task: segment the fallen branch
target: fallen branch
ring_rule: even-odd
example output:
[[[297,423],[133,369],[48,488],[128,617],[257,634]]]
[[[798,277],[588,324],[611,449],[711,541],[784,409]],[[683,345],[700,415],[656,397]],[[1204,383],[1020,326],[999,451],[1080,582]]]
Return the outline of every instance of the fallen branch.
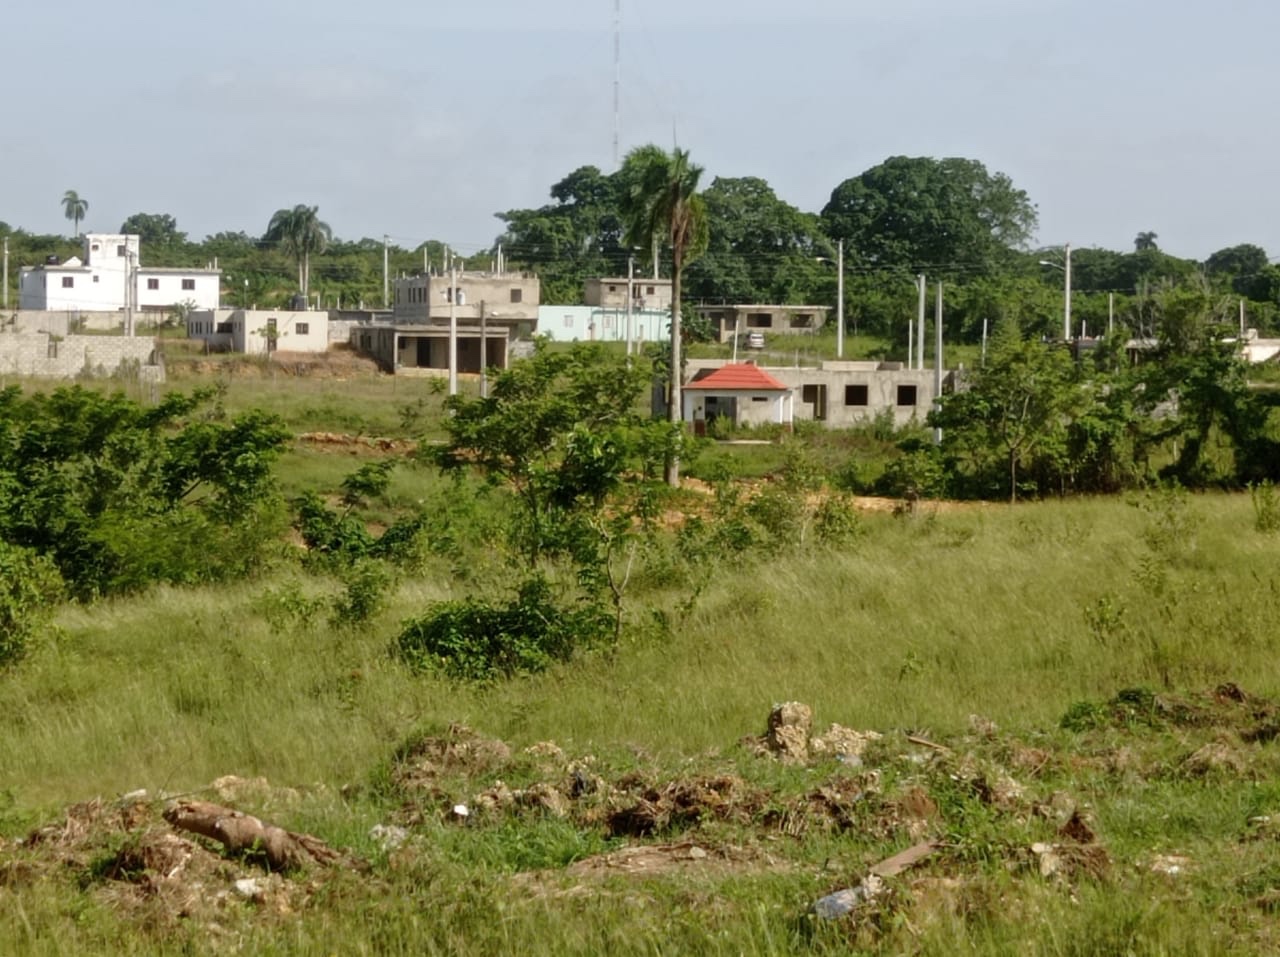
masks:
[[[164,819],[174,828],[203,836],[219,842],[232,854],[255,853],[263,855],[269,870],[278,871],[295,869],[309,863],[352,866],[353,860],[311,835],[291,832],[234,809],[202,801],[181,801],[170,806],[163,813]]]
[[[908,734],[905,736],[907,741],[920,746],[928,748],[940,753],[947,754],[952,753],[951,749],[947,746],[936,743],[916,735]]]

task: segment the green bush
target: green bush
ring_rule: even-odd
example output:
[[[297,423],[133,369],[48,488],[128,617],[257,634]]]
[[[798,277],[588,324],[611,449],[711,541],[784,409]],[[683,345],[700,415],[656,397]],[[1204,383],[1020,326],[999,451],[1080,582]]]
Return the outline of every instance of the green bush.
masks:
[[[1255,529],[1262,533],[1272,533],[1280,531],[1280,497],[1277,496],[1274,484],[1266,479],[1262,483],[1250,486],[1251,499],[1255,516]]]
[[[0,542],[0,667],[12,664],[24,656],[36,631],[50,616],[53,604],[63,595],[63,582],[53,561],[30,550]]]
[[[568,660],[576,649],[604,641],[611,632],[612,624],[609,615],[598,605],[587,603],[568,608],[556,601],[545,578],[534,577],[522,583],[514,600],[503,605],[472,597],[436,603],[425,616],[408,622],[395,643],[399,658],[415,670],[436,670],[458,680],[485,681],[545,670],[552,662]]]

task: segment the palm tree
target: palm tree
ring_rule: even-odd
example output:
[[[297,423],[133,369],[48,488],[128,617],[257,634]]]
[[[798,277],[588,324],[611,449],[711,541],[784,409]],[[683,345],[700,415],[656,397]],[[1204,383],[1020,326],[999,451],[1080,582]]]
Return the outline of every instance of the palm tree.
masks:
[[[299,204],[291,209],[280,209],[271,218],[264,239],[269,242],[277,242],[294,258],[298,266],[299,288],[304,297],[309,294],[309,266],[311,253],[320,254],[324,252],[332,238],[332,231],[329,225],[318,219],[318,207]]]
[[[89,204],[79,196],[75,190],[67,190],[61,201],[64,208],[65,217],[73,222],[75,227],[75,235],[79,237],[79,222],[85,217]]]
[[[651,145],[637,148],[629,153],[620,172],[623,186],[622,209],[626,227],[626,242],[635,247],[652,249],[655,263],[662,244],[670,247],[672,258],[672,304],[669,419],[674,425],[682,422],[681,300],[683,268],[705,251],[709,239],[705,203],[696,188],[704,169],[689,162],[689,152],[675,147],[670,154]],[[674,449],[666,461],[665,478],[669,485],[679,487],[679,454]]]
[[[1159,249],[1156,241],[1158,237],[1157,233],[1153,231],[1144,231],[1138,233],[1135,239],[1135,251],[1139,252]]]

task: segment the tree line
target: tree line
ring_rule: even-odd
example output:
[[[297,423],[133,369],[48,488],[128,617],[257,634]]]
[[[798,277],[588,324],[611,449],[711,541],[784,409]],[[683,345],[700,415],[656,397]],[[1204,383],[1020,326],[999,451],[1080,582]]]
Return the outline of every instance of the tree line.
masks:
[[[1063,273],[1042,264],[1062,250],[1028,249],[1039,219],[1032,199],[1006,176],[973,159],[895,156],[835,186],[821,211],[804,211],[780,199],[764,178],[716,177],[696,194],[705,208],[706,250],[689,262],[682,290],[688,302],[836,303],[836,277],[831,261],[842,241],[846,268],[846,327],[899,345],[915,303],[917,273],[946,282],[946,329],[950,341],[977,342],[984,322],[1017,321],[1027,335],[1054,335],[1060,324]],[[260,235],[226,231],[192,241],[170,214],[138,213],[126,219],[119,229],[140,234],[147,266],[202,265],[216,260],[224,273],[224,302],[279,306],[301,291],[326,306],[383,305],[383,239],[339,240],[321,218],[318,206],[301,204],[277,211]],[[625,166],[612,174],[591,166],[579,167],[551,186],[546,205],[500,212],[501,231],[486,249],[457,259],[465,268],[488,268],[501,245],[506,261],[540,275],[544,302],[580,303],[587,278],[625,274],[630,258],[641,273],[652,268],[653,250],[630,241],[628,204],[634,176]],[[1280,269],[1260,246],[1245,242],[1219,250],[1202,261],[1171,255],[1160,248],[1155,230],[1138,231],[1131,250],[1075,249],[1072,255],[1073,316],[1090,330],[1102,330],[1115,317],[1133,331],[1147,331],[1154,296],[1169,288],[1192,287],[1245,302],[1249,325],[1270,332],[1277,330]],[[77,253],[75,240],[12,229],[0,222],[18,265]],[[444,264],[451,250],[434,239],[408,248],[389,242],[387,254],[391,275]],[[90,206],[75,191],[67,191],[61,204],[77,231]],[[670,274],[670,254],[659,253],[661,271]]]

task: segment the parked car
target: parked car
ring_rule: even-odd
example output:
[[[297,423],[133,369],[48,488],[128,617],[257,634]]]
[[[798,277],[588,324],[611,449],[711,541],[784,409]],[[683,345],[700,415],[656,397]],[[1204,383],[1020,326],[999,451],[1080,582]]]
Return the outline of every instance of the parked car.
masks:
[[[747,335],[746,345],[750,349],[763,349],[765,346],[765,338],[763,333],[759,332],[752,332]]]

